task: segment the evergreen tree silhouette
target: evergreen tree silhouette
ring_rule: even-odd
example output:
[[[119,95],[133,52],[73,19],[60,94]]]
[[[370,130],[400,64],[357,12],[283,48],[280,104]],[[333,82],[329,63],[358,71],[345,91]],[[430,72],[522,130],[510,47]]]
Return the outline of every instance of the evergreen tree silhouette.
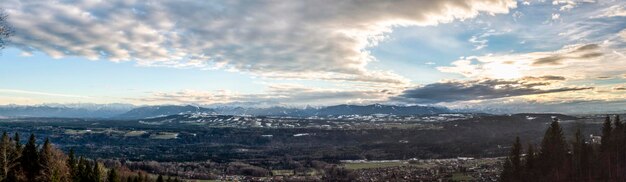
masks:
[[[609,116],[606,116],[605,121],[603,125],[602,131],[602,135],[600,147],[600,152],[601,170],[600,168],[601,173],[600,175],[602,180],[607,180],[611,179],[613,175],[611,171],[611,166],[613,165],[611,160],[613,153],[611,149],[612,147],[612,141],[611,143],[612,135],[612,130],[611,121]]]
[[[41,171],[41,167],[39,161],[39,155],[37,149],[35,136],[36,135],[32,134],[31,135],[28,142],[24,147],[21,158],[20,162],[22,170],[24,171],[25,176],[28,181],[37,181],[37,178]]]
[[[161,175],[160,174],[157,178],[156,182],[164,182],[163,176]]]
[[[50,143],[48,138],[46,138],[44,143],[39,153],[39,158],[40,166],[43,176],[42,176],[44,181],[52,181],[53,171],[52,160],[56,160],[52,158],[52,147]]]
[[[108,172],[107,181],[108,182],[120,182],[120,181],[119,177],[115,168],[113,168]]]
[[[533,145],[529,144],[528,144],[525,161],[524,166],[524,177],[521,179],[524,179],[526,181],[531,181],[537,178],[536,173],[536,163],[537,158],[535,150]]]
[[[94,161],[94,165],[92,171],[92,181],[96,182],[100,182],[102,177],[102,175],[100,170],[100,166],[98,162],[96,161]]]
[[[514,179],[516,179],[516,180],[513,181],[518,181],[517,179],[521,179],[522,167],[521,159],[522,147],[519,136],[518,138],[517,136],[511,150],[510,157],[512,167],[513,171],[512,174]]]
[[[566,181],[568,177],[567,165],[568,153],[568,148],[564,138],[562,130],[559,124],[558,119],[554,119],[550,126],[546,132],[542,141],[541,146],[541,150],[538,157],[542,162],[542,166],[540,166],[542,174],[548,181]]]

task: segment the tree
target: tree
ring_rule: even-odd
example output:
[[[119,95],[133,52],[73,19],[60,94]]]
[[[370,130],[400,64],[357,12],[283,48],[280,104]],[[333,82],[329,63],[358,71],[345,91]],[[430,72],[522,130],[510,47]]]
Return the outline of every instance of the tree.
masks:
[[[78,162],[76,158],[75,157],[74,150],[72,149],[70,149],[68,158],[67,163],[67,167],[68,165],[70,175],[74,181],[80,181],[80,178],[77,176],[79,175],[78,168]]]
[[[156,181],[157,182],[164,182],[163,176],[161,175],[159,175]]]
[[[528,144],[525,161],[524,166],[524,175],[523,179],[525,179],[525,181],[531,181],[537,178],[535,173],[536,167],[536,155],[534,147],[532,144]]]
[[[54,147],[50,142],[47,137],[44,143],[40,150],[39,155],[41,170],[41,175],[40,177],[42,181],[56,182],[65,181],[71,179],[70,173],[70,169],[66,161],[67,161],[66,156],[59,150]]]
[[[605,121],[603,125],[602,131],[601,146],[600,148],[601,152],[606,152],[609,150],[610,146],[611,131],[612,131],[611,121],[609,116],[606,116]]]
[[[0,180],[6,178],[8,174],[11,167],[12,161],[11,154],[12,156],[13,151],[13,147],[7,132],[4,132],[0,141]]]
[[[585,157],[583,154],[583,152],[586,148],[582,134],[580,129],[578,129],[575,134],[574,138],[572,142],[572,155],[574,180],[579,181],[583,180],[585,173],[583,172],[583,168],[588,166],[584,166],[584,161],[583,163]]]
[[[504,182],[510,182],[515,180],[513,176],[513,168],[511,162],[510,157],[507,157],[504,162],[502,172],[501,172],[499,181]]]
[[[546,180],[551,181],[562,181],[566,180],[569,175],[567,170],[568,148],[561,128],[557,119],[554,119],[550,126],[547,130],[542,141],[541,146],[541,150],[538,158],[542,162],[540,168],[541,168],[542,176],[546,177]]]
[[[601,141],[600,150],[601,156],[600,160],[602,161],[600,172],[601,170],[602,172],[601,176],[603,180],[608,180],[613,176],[611,166],[613,166],[612,161],[613,152],[612,151],[612,130],[611,121],[609,116],[606,116],[604,124],[603,124]]]
[[[51,146],[48,138],[47,137],[39,153],[39,160],[41,169],[43,173],[43,179],[46,181],[52,181],[52,169],[53,171],[52,161],[55,160],[52,155],[52,146]]]
[[[38,176],[41,171],[41,167],[39,161],[39,155],[37,149],[35,136],[36,135],[32,134],[31,135],[28,142],[25,146],[22,152],[22,154],[20,162],[22,170],[23,170],[27,180],[30,181],[36,181]]]
[[[107,178],[107,182],[120,182],[120,181],[119,177],[115,168],[112,168],[109,172]]]
[[[13,138],[15,142],[15,152],[20,153],[21,155],[22,149],[22,145],[21,145],[19,133],[16,132],[14,135],[14,138]]]
[[[513,171],[512,174],[515,179],[521,179],[522,168],[521,159],[522,146],[521,145],[520,138],[518,137],[517,136],[511,150],[510,157],[512,167]]]
[[[101,181],[102,176],[100,166],[98,162],[96,161],[93,162],[95,163],[92,170],[92,181],[99,182]]]

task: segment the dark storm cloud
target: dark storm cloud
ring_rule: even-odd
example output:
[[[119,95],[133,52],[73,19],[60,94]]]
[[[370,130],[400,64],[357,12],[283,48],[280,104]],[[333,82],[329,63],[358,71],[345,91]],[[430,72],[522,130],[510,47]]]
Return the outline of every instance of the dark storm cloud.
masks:
[[[544,75],[546,76],[534,77],[526,77],[522,78],[523,80],[528,81],[562,81],[566,80],[566,78],[562,76],[548,75]]]
[[[454,101],[483,100],[519,96],[574,91],[592,89],[592,87],[567,87],[551,89],[541,89],[536,87],[550,85],[550,82],[527,82],[519,80],[501,80],[493,79],[491,80],[457,81],[442,82],[430,84],[419,87],[406,90],[400,95],[394,99],[408,102],[427,103],[456,102]]]
[[[588,59],[600,57],[604,55],[604,53],[598,52],[592,52],[600,49],[600,46],[596,44],[589,44],[580,47],[572,51],[565,53],[561,54],[557,54],[545,57],[539,58],[533,61],[532,65],[534,66],[557,65],[561,65],[564,60],[569,59]]]

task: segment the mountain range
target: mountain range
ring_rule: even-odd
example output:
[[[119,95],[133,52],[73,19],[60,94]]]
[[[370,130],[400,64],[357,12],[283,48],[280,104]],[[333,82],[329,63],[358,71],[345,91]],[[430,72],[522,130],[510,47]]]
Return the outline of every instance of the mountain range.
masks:
[[[225,115],[275,116],[286,116],[301,117],[318,116],[341,115],[361,115],[382,114],[405,115],[417,115],[447,113],[453,112],[449,109],[444,107],[422,106],[402,106],[377,104],[367,105],[340,105],[321,107],[306,107],[302,108],[284,107],[251,108],[239,107],[218,107],[212,108],[188,105],[182,106],[175,105],[147,106],[137,107],[113,105],[103,105],[99,107],[92,106],[88,107],[56,105],[24,106],[10,105],[4,106],[0,106],[0,117],[59,117],[82,118],[102,118],[125,119],[135,119],[159,117],[178,114],[199,113]]]

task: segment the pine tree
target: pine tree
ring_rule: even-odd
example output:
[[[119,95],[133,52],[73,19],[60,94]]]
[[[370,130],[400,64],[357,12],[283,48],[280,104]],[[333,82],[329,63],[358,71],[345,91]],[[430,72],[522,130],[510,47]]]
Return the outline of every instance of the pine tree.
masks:
[[[547,178],[545,180],[552,181],[564,181],[569,175],[567,170],[568,148],[564,138],[562,130],[559,124],[557,119],[554,119],[550,126],[546,132],[542,141],[541,146],[541,150],[539,155],[539,159],[541,162],[541,168],[542,176]]]
[[[578,181],[582,180],[585,173],[583,171],[583,152],[586,148],[582,134],[580,129],[578,129],[575,134],[574,138],[572,142],[572,150],[573,168],[574,180]]]
[[[609,116],[606,116],[604,124],[603,123],[601,142],[600,149],[600,153],[601,169],[600,167],[601,174],[601,179],[603,180],[607,180],[611,179],[613,175],[611,166],[613,166],[612,159],[613,153],[612,148],[613,144],[611,140],[612,138],[612,130],[611,121]]]
[[[624,167],[623,163],[625,162],[624,153],[626,153],[625,147],[623,144],[625,143],[624,134],[624,127],[619,118],[619,115],[616,115],[614,122],[614,128],[612,132],[611,131],[612,137],[611,142],[612,142],[611,146],[612,150],[611,155],[611,161],[612,165],[610,167],[612,171],[610,172],[614,175],[614,179],[618,179],[623,178],[623,174],[622,170]]]
[[[603,125],[602,131],[601,146],[600,148],[601,152],[608,152],[610,145],[611,132],[612,130],[611,121],[609,116],[606,116],[605,121]]]
[[[41,167],[39,163],[39,157],[37,149],[35,136],[36,135],[32,134],[31,135],[28,142],[25,146],[22,152],[21,162],[20,160],[21,167],[24,172],[25,176],[28,181],[36,181],[38,176],[41,171]]]
[[[521,156],[522,148],[521,144],[520,139],[519,137],[516,137],[515,141],[512,147],[511,152],[509,157],[511,162],[512,172],[512,176],[515,182],[516,181],[521,180],[522,167],[521,160]]]
[[[17,153],[21,153],[22,149],[22,147],[20,139],[19,133],[16,132],[14,135],[14,138],[13,138],[15,142],[15,150]]]
[[[500,175],[500,177],[499,181],[502,182],[509,182],[513,181],[513,169],[510,158],[508,157],[507,156],[503,165],[503,169]]]
[[[107,178],[107,182],[120,182],[119,177],[115,168],[112,168],[109,172]]]
[[[75,157],[74,150],[72,149],[70,149],[68,158],[67,163],[71,179],[76,182],[80,181],[78,169],[78,163]]]
[[[581,170],[583,174],[583,181],[588,181],[593,178],[592,173],[592,162],[591,164],[592,159],[590,159],[594,156],[592,146],[589,145],[585,143],[583,143],[582,148],[583,149],[581,152],[581,160],[580,162]]]
[[[91,175],[91,168],[88,162],[82,157],[79,158],[77,174],[74,178],[75,182],[86,182],[90,180],[89,176]]]
[[[159,175],[156,181],[157,182],[164,182],[163,176],[161,175]]]
[[[53,157],[52,152],[52,147],[50,143],[48,138],[47,137],[39,153],[39,161],[40,167],[42,171],[43,176],[42,177],[44,181],[52,181],[53,177],[53,166],[52,162],[56,159],[51,158]]]
[[[100,182],[102,177],[102,176],[99,163],[96,161],[93,162],[95,163],[92,170],[92,180],[95,182]]]
[[[145,178],[144,177],[141,173],[139,173],[137,179],[136,177],[137,181],[142,182],[143,182]]]
[[[528,143],[526,158],[525,157],[524,170],[524,181],[531,181],[535,179],[536,179],[536,173],[535,175],[536,165],[536,155],[535,150],[533,145],[529,144]]]

